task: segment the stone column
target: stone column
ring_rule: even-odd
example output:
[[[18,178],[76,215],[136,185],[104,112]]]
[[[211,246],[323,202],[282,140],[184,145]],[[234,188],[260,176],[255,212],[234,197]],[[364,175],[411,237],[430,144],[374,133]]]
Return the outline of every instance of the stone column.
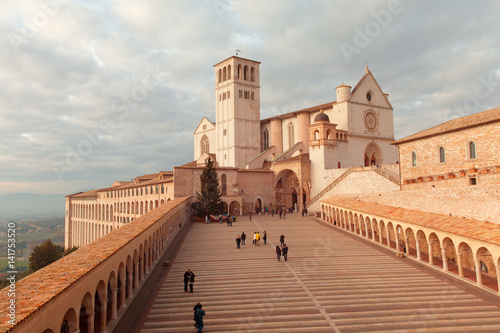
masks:
[[[497,283],[499,292],[500,294],[500,267],[498,264],[496,267],[497,279]]]
[[[103,299],[101,299],[101,303],[102,309],[100,313],[101,321],[101,333],[107,333],[106,325],[107,313],[107,298]]]
[[[446,249],[445,247],[441,247],[442,256],[443,268],[444,271],[449,271],[448,263],[448,259],[446,253]]]
[[[121,289],[122,291],[120,295],[120,300],[121,306],[119,307],[126,307],[125,301],[126,297],[126,292],[127,294],[126,288],[127,288],[125,279],[121,279]],[[133,294],[132,293],[132,290],[131,283],[129,283],[129,295]],[[131,280],[132,276],[131,272],[130,271],[130,274],[128,274]]]
[[[112,308],[111,309],[111,320],[115,319],[117,316],[117,288],[112,288],[111,291]],[[124,294],[123,291],[122,294]]]
[[[134,279],[135,277],[134,282],[134,286],[133,286],[134,288],[138,287],[139,283],[139,262],[137,262],[136,264],[135,262]]]
[[[417,240],[416,238],[416,248],[417,260],[420,261],[422,260],[421,256],[420,245],[418,238]]]
[[[390,233],[388,228],[386,226],[386,232],[387,246],[390,247]]]
[[[88,331],[90,332],[94,332],[94,321],[95,313],[93,310],[92,312],[88,317],[87,323],[88,327]]]
[[[396,249],[399,254],[400,251],[400,238],[398,230],[396,230],[395,235]]]
[[[150,257],[149,252],[151,251],[145,251],[145,261],[144,259],[145,271],[147,275],[149,272],[150,263],[149,259]]]
[[[433,257],[432,242],[429,241],[428,246],[429,263],[431,265],[433,265]]]
[[[463,278],[464,276],[463,268],[462,253],[457,253],[457,259],[458,271],[459,277]]]
[[[481,263],[480,259],[476,258],[475,260],[474,258],[475,263],[476,275],[476,281],[478,285],[482,285],[482,280],[481,267]]]
[[[133,289],[133,285],[132,280],[133,282],[132,270],[131,270],[127,272],[127,278],[129,282],[128,285],[127,289],[128,297],[131,298],[133,294],[132,289]],[[122,305],[122,307],[126,307],[125,302],[123,302]],[[123,292],[123,301],[125,298],[125,292]],[[124,288],[123,290],[125,291]]]

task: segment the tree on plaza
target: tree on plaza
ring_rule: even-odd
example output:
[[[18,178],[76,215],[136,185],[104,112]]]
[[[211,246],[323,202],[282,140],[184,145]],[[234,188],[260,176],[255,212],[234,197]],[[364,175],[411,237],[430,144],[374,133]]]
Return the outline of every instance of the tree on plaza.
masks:
[[[202,216],[213,214],[217,215],[223,213],[224,207],[221,197],[221,192],[220,192],[217,174],[215,170],[215,163],[210,157],[206,160],[206,164],[201,176],[200,175],[201,191],[197,193],[197,201],[192,205],[195,215]]]
[[[56,261],[61,257],[64,250],[61,246],[55,244],[49,239],[40,245],[36,246],[31,254],[29,258],[30,267],[34,272]]]

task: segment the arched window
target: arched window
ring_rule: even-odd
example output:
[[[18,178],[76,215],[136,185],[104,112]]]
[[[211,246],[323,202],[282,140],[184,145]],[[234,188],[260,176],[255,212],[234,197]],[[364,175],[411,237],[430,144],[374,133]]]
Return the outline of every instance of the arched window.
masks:
[[[269,149],[269,133],[268,129],[264,129],[263,134],[263,151]]]
[[[238,65],[238,79],[241,79],[242,77],[242,66],[240,65]]]
[[[219,79],[218,77],[219,80],[218,81],[219,83],[222,82],[222,71],[223,70],[219,69]]]
[[[227,79],[227,70],[225,66],[223,69],[223,81],[226,81]]]
[[[221,195],[227,195],[227,178],[226,174],[222,174],[221,177]]]
[[[294,126],[292,122],[290,122],[288,126],[288,140],[289,148],[292,147],[295,142],[294,137]]]
[[[227,78],[229,81],[231,78],[231,65],[228,65]]]
[[[205,135],[203,135],[203,136],[200,143],[200,147],[201,155],[205,153],[209,153],[209,140],[207,136]]]
[[[244,66],[244,73],[243,78],[244,80],[248,80],[248,66]]]
[[[470,141],[468,145],[469,159],[476,159],[476,147],[475,142],[471,141]]]
[[[411,165],[412,167],[416,167],[417,165],[417,156],[416,152],[412,152],[411,157]]]
[[[251,67],[250,78],[250,79],[253,83],[255,80],[255,72],[254,67]]]
[[[444,147],[440,147],[439,150],[439,159],[440,163],[444,163],[446,162],[445,151]]]

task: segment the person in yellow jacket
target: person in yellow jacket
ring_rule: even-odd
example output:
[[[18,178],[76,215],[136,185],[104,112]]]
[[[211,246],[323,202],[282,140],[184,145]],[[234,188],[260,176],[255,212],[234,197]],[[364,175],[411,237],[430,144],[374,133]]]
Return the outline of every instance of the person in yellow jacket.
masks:
[[[261,239],[259,232],[257,232],[256,235],[256,239],[257,245],[259,245],[260,237]]]

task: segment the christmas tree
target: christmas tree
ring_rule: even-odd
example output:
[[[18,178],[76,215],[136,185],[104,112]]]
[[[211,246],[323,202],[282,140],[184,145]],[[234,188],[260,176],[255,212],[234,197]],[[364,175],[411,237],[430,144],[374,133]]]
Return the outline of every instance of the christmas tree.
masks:
[[[221,197],[221,193],[219,187],[218,178],[215,169],[214,161],[209,157],[206,161],[206,165],[200,178],[201,188],[200,192],[197,191],[197,201],[193,204],[194,214],[198,216],[215,215],[222,214],[224,210],[224,206]]]

